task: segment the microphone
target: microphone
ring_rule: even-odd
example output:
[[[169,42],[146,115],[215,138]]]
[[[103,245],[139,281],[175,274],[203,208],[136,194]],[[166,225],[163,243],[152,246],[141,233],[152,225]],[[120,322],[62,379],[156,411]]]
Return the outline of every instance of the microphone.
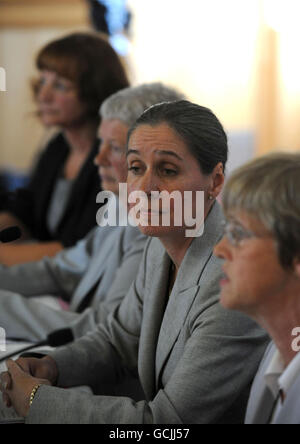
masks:
[[[8,243],[16,240],[20,238],[22,234],[20,228],[16,226],[12,226],[14,227],[7,228],[0,232],[0,242],[4,243]]]
[[[20,354],[41,346],[46,346],[57,347],[65,345],[73,341],[74,337],[72,330],[69,328],[62,329],[56,330],[50,333],[45,340],[39,342],[35,344],[31,344],[31,345],[5,356],[4,358],[0,359],[0,363],[1,363],[12,357],[16,355],[20,355]]]

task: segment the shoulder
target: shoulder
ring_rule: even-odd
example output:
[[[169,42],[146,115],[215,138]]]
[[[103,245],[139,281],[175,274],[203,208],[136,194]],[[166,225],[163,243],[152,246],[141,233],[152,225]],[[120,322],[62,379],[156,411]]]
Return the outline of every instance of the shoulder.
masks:
[[[69,146],[63,134],[63,133],[60,132],[55,134],[47,141],[44,151],[46,153],[53,153],[58,147],[64,151],[67,152],[69,151]]]
[[[105,243],[109,243],[113,244],[116,240],[118,237],[122,236],[122,230],[118,227],[107,226],[103,227],[99,226],[95,226],[89,233],[85,238],[86,242],[92,245],[94,250],[96,254],[99,254],[99,248]]]
[[[51,139],[47,141],[46,145],[42,148],[40,152],[37,156],[37,160],[38,164],[45,164],[46,172],[50,166],[54,164],[59,164],[67,156],[69,151],[69,147],[62,133],[59,133],[54,135]],[[45,174],[45,170],[43,170],[43,174]]]
[[[253,385],[255,384],[255,382],[261,379],[264,375],[277,349],[273,341],[271,341],[268,345],[262,358],[260,363],[256,377],[256,380]]]

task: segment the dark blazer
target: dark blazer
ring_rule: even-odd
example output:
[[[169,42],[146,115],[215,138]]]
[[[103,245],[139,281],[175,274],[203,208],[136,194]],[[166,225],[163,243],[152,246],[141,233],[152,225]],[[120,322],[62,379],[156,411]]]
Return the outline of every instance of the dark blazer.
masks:
[[[99,207],[96,203],[96,195],[101,189],[99,176],[96,168],[93,163],[98,147],[96,140],[91,152],[74,183],[70,197],[65,211],[61,221],[54,235],[50,233],[47,227],[47,213],[56,181],[62,170],[70,149],[62,133],[60,133],[51,140],[42,154],[34,170],[29,183],[26,188],[19,189],[8,198],[1,206],[1,210],[9,211],[22,221],[24,225],[28,228],[32,236],[39,241],[49,241],[56,240],[62,243],[66,247],[74,245],[76,241],[82,239],[96,224],[96,213]]]

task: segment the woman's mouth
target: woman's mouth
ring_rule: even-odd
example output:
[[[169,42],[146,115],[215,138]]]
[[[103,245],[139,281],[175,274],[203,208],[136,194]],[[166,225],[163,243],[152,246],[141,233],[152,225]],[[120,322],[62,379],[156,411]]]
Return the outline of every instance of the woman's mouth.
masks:
[[[219,282],[221,287],[222,287],[228,284],[230,281],[228,277],[224,271],[223,270],[223,275]]]

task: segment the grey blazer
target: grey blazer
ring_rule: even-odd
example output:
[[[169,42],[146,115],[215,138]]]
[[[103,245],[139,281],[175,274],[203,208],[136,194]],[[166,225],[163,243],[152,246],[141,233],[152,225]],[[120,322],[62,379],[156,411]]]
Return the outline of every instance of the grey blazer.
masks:
[[[267,349],[256,376],[251,390],[245,422],[247,424],[269,424],[275,401],[273,394],[265,384],[264,375],[274,355],[275,350],[275,346],[272,342]],[[272,424],[300,424],[300,373],[292,386],[291,386],[288,394],[279,413],[272,422]]]
[[[52,354],[58,365],[59,376],[58,387],[72,387],[86,384],[94,389],[94,393],[100,394],[108,383],[117,383],[122,379],[125,369],[132,371],[138,370],[139,378],[145,394],[144,400],[137,402],[125,397],[101,396],[89,396],[56,387],[43,386],[39,389],[26,421],[30,423],[148,423],[163,424],[243,422],[250,384],[266,346],[266,334],[253,322],[241,314],[223,309],[218,301],[219,280],[221,275],[220,261],[212,255],[213,247],[221,235],[222,213],[216,203],[206,221],[204,235],[193,240],[180,268],[170,298],[166,297],[167,291],[170,260],[160,241],[154,238],[147,243],[137,278],[123,301],[96,331],[85,336],[69,346],[58,349]]]
[[[0,326],[6,330],[7,337],[31,341],[43,340],[50,331],[70,325],[76,337],[80,336],[96,327],[98,323],[103,321],[109,312],[114,309],[126,294],[137,273],[147,238],[141,234],[138,229],[130,227],[97,227],[83,240],[77,243],[75,247],[64,250],[54,258],[46,258],[41,261],[0,269]],[[60,310],[49,307],[42,302],[45,295],[60,296],[70,303],[69,311]],[[31,296],[39,296],[38,299]]]

